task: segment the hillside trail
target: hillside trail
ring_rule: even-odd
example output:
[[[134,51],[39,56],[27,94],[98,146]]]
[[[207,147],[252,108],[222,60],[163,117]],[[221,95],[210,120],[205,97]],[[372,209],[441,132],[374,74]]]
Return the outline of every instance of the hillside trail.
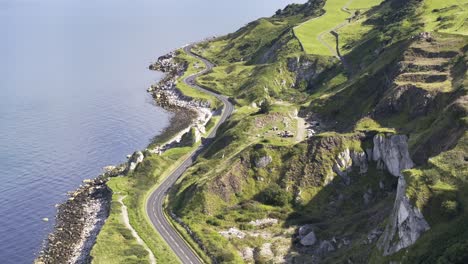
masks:
[[[329,29],[322,32],[316,36],[318,42],[319,42],[329,50],[333,56],[339,59],[343,64],[345,68],[345,69],[349,70],[349,67],[344,58],[340,53],[339,50],[338,41],[336,41],[336,45],[334,47],[325,41],[323,38],[326,34],[333,34],[338,40],[338,35],[337,31],[343,27],[349,24],[350,24],[349,19],[346,19],[346,20],[339,24]],[[341,11],[349,14],[352,15],[351,11],[349,11],[348,7],[353,1],[354,0],[349,0],[342,8],[341,6]],[[295,27],[296,29],[304,24],[318,19],[325,15],[326,13],[322,14],[322,15],[303,22]],[[302,43],[300,41],[301,45],[302,47]]]
[[[328,30],[322,32],[317,36],[317,40],[329,49],[332,54],[342,62],[345,69],[349,72],[350,68],[344,57],[340,54],[339,47],[339,43],[338,41],[339,35],[337,31],[347,25],[350,24],[350,19],[346,19],[345,21],[335,26]],[[337,41],[336,42],[335,47],[333,47],[326,42],[323,38],[326,33],[333,34]],[[349,6],[353,1],[354,0],[349,0],[342,8],[341,6],[341,11],[349,14],[352,15],[348,8]]]
[[[148,256],[151,264],[156,264],[156,260],[154,255],[153,253],[147,245],[141,238],[133,227],[131,226],[128,215],[128,210],[126,206],[123,202],[123,200],[127,196],[120,196],[118,200],[118,201],[121,205],[122,213],[122,217],[125,225],[131,232],[133,237],[136,239],[137,243],[144,247],[144,249],[148,252]]]
[[[297,125],[296,142],[301,142],[305,139],[306,131],[306,123],[305,119],[298,116],[296,116]]]

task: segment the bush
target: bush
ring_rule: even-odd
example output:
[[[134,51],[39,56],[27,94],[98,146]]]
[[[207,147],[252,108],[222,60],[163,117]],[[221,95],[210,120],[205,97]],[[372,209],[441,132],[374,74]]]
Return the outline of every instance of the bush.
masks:
[[[459,243],[454,244],[447,248],[443,255],[439,258],[437,262],[438,264],[447,263],[468,263],[468,243],[466,240],[465,242]]]
[[[242,230],[253,230],[255,229],[253,225],[246,223],[242,223],[239,225],[239,229]]]
[[[217,254],[216,260],[221,263],[231,262],[235,260],[236,258],[233,252],[228,251],[230,250],[222,249],[220,253],[219,251],[219,254]]]
[[[140,259],[145,258],[148,254],[148,253],[143,247],[143,246],[138,245],[134,245],[129,249],[125,250],[125,255],[130,256],[134,255],[135,256]]]
[[[259,113],[264,114],[266,114],[270,112],[272,108],[272,105],[270,100],[266,99],[265,99],[260,106],[260,108]]]
[[[451,200],[447,200],[443,202],[442,201],[442,206],[443,212],[446,216],[451,217],[453,217],[457,215],[458,213],[458,202],[456,201]]]
[[[277,206],[283,206],[289,203],[291,199],[291,194],[286,191],[276,184],[272,184],[259,194],[258,199],[259,197],[259,201],[265,204]]]
[[[216,218],[221,220],[225,220],[225,215],[223,214],[219,214],[215,216]]]
[[[220,222],[216,219],[209,219],[205,221],[207,222],[206,223],[213,226],[220,226]]]

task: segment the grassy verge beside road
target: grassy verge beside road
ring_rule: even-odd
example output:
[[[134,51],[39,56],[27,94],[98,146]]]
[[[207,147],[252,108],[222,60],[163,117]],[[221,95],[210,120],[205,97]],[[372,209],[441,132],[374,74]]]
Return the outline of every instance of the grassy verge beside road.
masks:
[[[189,147],[184,148],[176,148],[169,150],[160,156],[156,155],[147,156],[144,162],[140,164],[135,172],[125,177],[120,177],[111,179],[108,184],[114,193],[111,211],[111,215],[99,235],[96,244],[93,249],[92,254],[94,263],[148,263],[147,253],[142,246],[138,245],[121,219],[121,215],[120,206],[116,200],[122,195],[128,195],[124,202],[127,206],[131,224],[155,255],[158,262],[165,263],[170,263],[177,259],[177,258],[164,241],[147,220],[145,209],[145,202],[148,194],[151,190],[153,186],[159,185],[172,169],[176,167],[193,148]]]
[[[185,160],[187,156],[199,146],[196,144],[192,146],[173,148],[160,155],[152,154],[145,152],[145,160],[138,166],[134,172],[124,177],[117,177],[109,180],[108,185],[113,191],[112,203],[110,215],[99,235],[91,254],[93,258],[93,263],[149,263],[148,253],[142,245],[138,244],[128,228],[124,224],[122,217],[121,205],[118,201],[119,197],[126,196],[124,203],[127,207],[130,224],[155,255],[157,262],[162,263],[173,263],[178,261],[177,257],[151,224],[148,218],[145,208],[150,193],[162,183],[167,176]],[[188,68],[185,74],[180,78],[177,85],[184,95],[197,99],[210,101],[212,107],[216,107],[220,104],[215,97],[208,95],[185,84],[183,79],[204,69],[204,63],[180,51],[177,59],[184,60],[188,63]],[[208,132],[212,129],[219,118],[214,116],[207,125]]]
[[[188,55],[181,49],[177,54],[177,60],[187,61],[188,65],[187,71],[185,72],[183,76],[179,77],[177,81],[177,87],[184,95],[195,99],[196,100],[206,101],[209,102],[212,109],[215,109],[221,106],[221,103],[214,96],[207,94],[188,85],[182,80],[205,69],[205,65],[199,60],[193,57]]]

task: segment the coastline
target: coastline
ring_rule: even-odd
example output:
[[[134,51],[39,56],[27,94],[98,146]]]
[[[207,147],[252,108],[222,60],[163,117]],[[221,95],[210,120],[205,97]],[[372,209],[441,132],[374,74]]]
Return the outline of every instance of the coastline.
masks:
[[[68,200],[57,206],[56,223],[53,230],[44,241],[42,248],[34,262],[38,264],[47,263],[91,263],[91,258],[90,254],[99,233],[109,215],[112,198],[112,191],[107,185],[107,181],[112,177],[119,177],[126,176],[136,168],[145,158],[143,153],[147,151],[153,154],[161,154],[169,149],[185,144],[188,137],[193,143],[201,140],[201,136],[205,133],[205,127],[211,118],[212,114],[209,103],[196,100],[186,96],[176,87],[177,79],[183,76],[187,70],[188,63],[175,62],[176,52],[173,51],[158,58],[156,62],[150,65],[149,69],[165,73],[164,77],[146,91],[151,94],[157,105],[175,114],[171,117],[170,123],[160,134],[155,136],[144,151],[137,151],[127,157],[129,161],[115,166],[108,166],[104,168],[104,173],[91,180],[84,180],[82,185],[74,192],[69,192]]]

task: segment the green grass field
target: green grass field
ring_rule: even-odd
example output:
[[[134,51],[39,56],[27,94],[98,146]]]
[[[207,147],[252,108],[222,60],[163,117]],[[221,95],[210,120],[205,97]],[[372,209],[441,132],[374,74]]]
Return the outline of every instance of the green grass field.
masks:
[[[98,237],[97,243],[93,248],[92,257],[93,255],[93,263],[99,264],[112,263],[149,263],[148,253],[144,248],[144,247],[138,244],[132,235],[130,230],[125,227],[122,216],[121,206],[116,198],[112,203],[111,208],[111,212],[105,224]],[[117,182],[127,181],[125,178],[119,178],[113,181],[112,185],[120,183]],[[112,187],[113,190],[116,187]]]
[[[127,196],[124,202],[128,209],[130,223],[154,254],[158,262],[163,263],[173,263],[177,258],[169,247],[150,223],[145,213],[146,198],[154,186],[156,186],[168,175],[171,170],[175,168],[192,149],[191,147],[177,148],[169,150],[160,156],[154,155],[147,157],[143,163],[139,165],[136,171],[129,176],[113,178],[107,183],[114,193],[110,216],[100,233],[91,254],[93,258],[93,263],[149,263],[147,251],[137,243],[123,222],[119,202],[117,201],[120,196]]]
[[[425,31],[435,31],[447,33],[457,34],[468,35],[468,1],[464,0],[426,0],[424,5]]]
[[[335,54],[335,37],[328,32],[333,30],[338,26],[346,21],[346,19],[350,17],[349,13],[343,11],[342,8],[346,7],[352,12],[359,10],[364,11],[380,4],[384,0],[328,0],[324,7],[326,13],[322,16],[318,18],[312,19],[300,25],[294,29],[295,35],[300,41],[306,53],[311,54],[334,56]],[[358,38],[364,33],[370,30],[370,26],[366,26],[359,22],[346,26],[347,29],[344,35],[341,31],[339,31],[341,39],[353,39]],[[332,46],[332,50],[328,48]],[[325,42],[329,47],[324,44]]]
[[[353,10],[363,10],[369,9],[380,4],[384,0],[352,0],[350,4],[349,2],[348,9]]]
[[[292,24],[298,23],[295,19],[283,21],[267,19],[260,19],[251,23],[234,33],[211,42],[204,42],[197,45],[193,50],[198,54],[208,59],[212,62],[218,65],[228,65],[235,62],[245,62],[250,61],[261,48],[270,43],[277,36]]]
[[[350,15],[340,9],[345,6],[349,0],[328,0],[324,6],[325,14],[317,18],[312,19],[300,25],[294,29],[295,35],[300,41],[306,53],[313,54],[331,56],[336,55],[330,49],[321,42],[318,38],[321,33],[329,31],[341,23],[343,23]],[[333,47],[334,47],[334,43],[328,43]]]

